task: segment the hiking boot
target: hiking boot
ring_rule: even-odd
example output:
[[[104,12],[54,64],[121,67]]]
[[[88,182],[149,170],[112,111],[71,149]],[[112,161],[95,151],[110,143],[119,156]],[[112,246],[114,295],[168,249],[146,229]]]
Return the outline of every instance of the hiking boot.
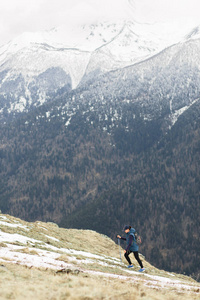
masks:
[[[140,272],[144,272],[145,270],[145,268],[142,268],[138,271]]]
[[[133,264],[132,264],[128,266],[128,268],[132,268],[133,266]]]

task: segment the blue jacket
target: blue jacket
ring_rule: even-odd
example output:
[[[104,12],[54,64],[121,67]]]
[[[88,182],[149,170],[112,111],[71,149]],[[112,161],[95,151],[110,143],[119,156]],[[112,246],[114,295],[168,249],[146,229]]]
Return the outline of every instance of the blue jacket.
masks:
[[[139,248],[136,242],[135,235],[133,234],[137,231],[133,228],[131,228],[129,232],[126,234],[126,238],[127,248],[126,250],[128,251],[129,250],[133,252],[135,252],[139,250]],[[129,248],[128,245],[129,247],[129,242],[130,236],[133,236],[133,240]]]

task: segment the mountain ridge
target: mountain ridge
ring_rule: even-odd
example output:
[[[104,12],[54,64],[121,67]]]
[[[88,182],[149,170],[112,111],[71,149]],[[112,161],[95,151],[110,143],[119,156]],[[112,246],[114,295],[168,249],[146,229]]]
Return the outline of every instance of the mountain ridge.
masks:
[[[165,41],[166,37],[161,39],[157,28],[150,27],[156,25],[146,25],[137,23],[120,21],[122,23],[99,23],[96,25],[88,25],[88,28],[81,27],[78,30],[74,40],[67,46],[65,42],[61,44],[54,38],[51,35],[54,31],[59,37],[59,30],[57,34],[56,30],[39,34],[25,34],[6,45],[1,47],[1,52],[0,59],[1,63],[0,70],[0,84],[1,88],[0,93],[2,99],[0,103],[0,111],[8,111],[9,104],[13,112],[19,110],[14,106],[18,107],[17,103],[21,97],[27,110],[33,105],[40,105],[45,102],[50,100],[49,90],[51,86],[43,86],[39,84],[40,77],[44,75],[46,81],[51,80],[47,77],[50,70],[60,69],[63,77],[60,82],[56,80],[57,74],[52,72],[51,76],[56,83],[54,89],[54,95],[59,88],[66,89],[75,89],[82,79],[86,80],[94,72],[94,77],[96,72],[104,73],[117,68],[121,68],[139,60],[144,60],[147,55],[151,56],[170,45],[172,41]],[[80,47],[75,42],[80,36],[84,36],[83,41],[87,41],[90,45],[97,45],[92,49]],[[54,47],[57,51],[47,51],[46,44],[49,47]],[[60,29],[61,34],[58,40],[64,37],[64,29]],[[133,32],[138,38],[135,40],[134,36],[130,38],[129,32]],[[126,34],[122,36],[124,30],[128,30]],[[121,40],[114,44],[116,38]],[[104,42],[103,35],[107,36]],[[73,35],[68,32],[68,36]],[[89,42],[89,37],[93,39]],[[149,35],[145,32],[149,31]],[[180,40],[181,36],[176,42]],[[58,51],[60,49],[64,51]]]

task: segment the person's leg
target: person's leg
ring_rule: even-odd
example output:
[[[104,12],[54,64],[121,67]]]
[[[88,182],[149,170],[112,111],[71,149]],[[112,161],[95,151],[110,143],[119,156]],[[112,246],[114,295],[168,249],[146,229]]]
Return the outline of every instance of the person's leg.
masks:
[[[136,260],[137,260],[141,268],[143,269],[143,265],[142,262],[139,257],[138,252],[137,250],[137,252],[133,252]]]
[[[132,263],[129,257],[129,256],[131,252],[132,251],[126,251],[126,253],[124,255],[130,266],[131,264],[132,266]]]

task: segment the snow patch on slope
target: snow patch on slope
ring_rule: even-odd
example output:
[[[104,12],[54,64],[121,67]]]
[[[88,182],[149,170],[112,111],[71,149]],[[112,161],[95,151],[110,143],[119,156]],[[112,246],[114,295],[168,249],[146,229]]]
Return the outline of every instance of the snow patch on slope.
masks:
[[[119,259],[103,255],[98,255],[84,251],[65,248],[59,248],[43,242],[37,239],[30,238],[25,235],[14,233],[8,233],[0,230],[0,241],[1,245],[0,250],[0,261],[3,263],[11,263],[23,265],[32,268],[32,267],[39,268],[51,269],[56,271],[60,271],[69,268],[73,270],[75,266],[78,271],[95,276],[100,276],[135,282],[142,281],[144,285],[156,289],[167,288],[172,288],[178,291],[184,290],[189,293],[196,293],[200,287],[197,282],[189,282],[185,280],[179,280],[175,278],[171,278],[143,273],[139,273],[133,270],[127,270]],[[14,218],[10,219],[6,216],[0,215],[0,223],[6,232],[6,227],[14,227],[18,230],[29,228],[19,221],[16,221]],[[98,265],[114,269],[118,272],[121,272],[121,275],[105,272],[100,272],[89,269],[89,265]],[[46,234],[46,237],[55,242],[60,242],[60,240]],[[38,221],[37,226],[37,232],[40,227],[42,231],[48,228],[41,227]],[[62,254],[67,254],[67,262],[62,260]],[[30,230],[35,226],[30,224]],[[124,271],[126,275],[122,275]]]
[[[171,118],[171,122],[172,124],[169,129],[171,129],[171,128],[177,121],[180,116],[194,104],[198,101],[200,100],[199,98],[197,99],[196,99],[190,103],[190,104],[179,109],[172,113]],[[170,103],[170,107],[171,109],[171,105]]]

